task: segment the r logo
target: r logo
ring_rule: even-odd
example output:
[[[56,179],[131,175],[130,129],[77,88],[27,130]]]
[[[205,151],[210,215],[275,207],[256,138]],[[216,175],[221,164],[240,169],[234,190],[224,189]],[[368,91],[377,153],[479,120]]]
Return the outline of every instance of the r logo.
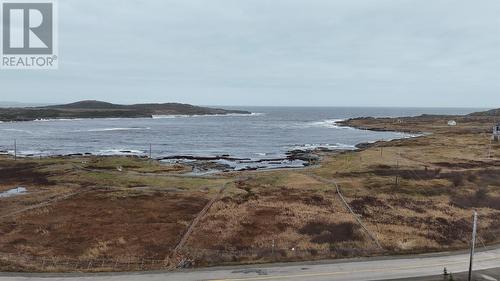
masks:
[[[48,55],[53,54],[53,41],[54,37],[53,30],[53,3],[3,3],[3,16],[3,55]]]

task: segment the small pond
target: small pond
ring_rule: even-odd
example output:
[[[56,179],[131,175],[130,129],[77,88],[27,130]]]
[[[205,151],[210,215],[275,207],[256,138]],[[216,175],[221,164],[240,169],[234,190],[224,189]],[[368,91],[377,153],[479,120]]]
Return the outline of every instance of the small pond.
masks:
[[[20,195],[27,194],[27,189],[23,187],[18,187],[2,192],[0,192],[0,198],[3,198],[16,196]]]

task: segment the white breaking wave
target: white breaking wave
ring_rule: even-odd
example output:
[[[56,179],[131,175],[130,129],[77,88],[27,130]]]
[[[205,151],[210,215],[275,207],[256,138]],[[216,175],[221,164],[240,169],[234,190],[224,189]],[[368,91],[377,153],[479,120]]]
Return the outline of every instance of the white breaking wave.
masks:
[[[255,113],[247,114],[234,113],[230,114],[224,114],[204,115],[153,115],[152,118],[155,119],[166,119],[185,118],[192,118],[213,117],[248,117],[261,116],[266,114],[264,113]]]
[[[233,113],[229,114],[225,114],[203,115],[152,115],[152,119],[165,119],[182,118],[210,117],[244,117],[261,116],[266,114],[264,113],[256,113],[246,114]],[[43,122],[66,121],[74,121],[95,120],[111,120],[134,119],[151,119],[146,117],[128,118],[123,118],[117,117],[115,118],[112,117],[108,118],[52,118],[42,119],[44,118],[33,120],[35,122]]]
[[[311,122],[306,124],[307,127],[321,127],[325,128],[344,129],[351,129],[350,127],[340,126],[339,127],[338,122],[344,121],[346,119],[327,119],[327,120]]]
[[[33,121],[36,122],[44,122],[61,121],[77,121],[86,120],[83,118],[72,118],[74,119],[60,118],[61,119],[56,118],[50,119],[50,118],[48,119],[37,119]]]
[[[145,150],[123,149],[105,149],[90,153],[90,155],[107,156],[143,156],[147,153]],[[22,157],[30,157],[34,156],[38,157],[40,156],[44,157],[54,155],[64,155],[71,154],[82,153],[84,152],[73,151],[75,152],[65,151],[60,151],[56,152],[52,151],[27,150],[26,150],[21,151],[17,151],[17,156]],[[4,151],[0,151],[0,155],[14,155],[14,150],[6,150]]]
[[[151,118],[140,117],[142,118],[137,117],[139,118],[56,118],[40,119],[32,120],[35,122],[45,122],[64,121],[77,121],[96,120],[119,120],[138,119],[149,119]]]
[[[27,156],[48,156],[51,154],[48,152],[43,152],[39,150],[18,150],[17,152],[17,156],[22,156],[20,157]],[[15,151],[13,150],[9,150],[5,152],[7,153],[1,153],[3,154],[14,155],[15,153]]]
[[[87,132],[99,132],[116,131],[123,131],[140,130],[149,130],[152,128],[148,127],[128,127],[130,128],[125,127],[121,128],[120,127],[116,128],[106,128],[94,129],[84,130]],[[80,130],[79,132],[81,132]]]
[[[354,145],[350,145],[338,143],[334,144],[308,144],[298,145],[290,147],[291,150],[307,150],[322,149],[320,148],[333,150],[335,149],[348,150],[352,150],[356,148]]]
[[[139,150],[123,149],[108,149],[104,150],[101,150],[96,153],[96,155],[118,155],[116,156],[123,155],[142,155],[146,153],[147,152]]]
[[[32,132],[27,130],[15,129],[0,129],[3,131],[15,132],[19,132],[23,133],[32,134]]]

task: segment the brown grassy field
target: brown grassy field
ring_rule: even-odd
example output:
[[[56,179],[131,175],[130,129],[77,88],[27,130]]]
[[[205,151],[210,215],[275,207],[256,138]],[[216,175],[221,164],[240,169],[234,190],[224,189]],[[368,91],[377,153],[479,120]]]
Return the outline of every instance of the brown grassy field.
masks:
[[[422,117],[394,119],[356,119],[348,121],[346,125],[367,129],[408,131],[430,133],[416,138],[375,143],[359,150],[340,153],[318,152],[322,158],[321,165],[297,170],[227,173],[212,177],[201,178],[182,176],[189,168],[179,165],[165,165],[145,159],[125,157],[20,159],[16,161],[6,156],[0,159],[0,192],[20,185],[28,189],[28,195],[0,199],[0,270],[84,271],[149,269],[143,263],[154,259],[159,267],[198,266],[219,264],[297,260],[435,251],[464,248],[469,238],[472,210],[478,210],[480,245],[498,243],[500,233],[500,143],[490,143],[489,131],[493,121],[486,117],[456,118],[458,126],[447,126],[447,118]],[[186,242],[177,252],[173,251],[190,226],[192,230]],[[336,182],[355,215],[350,212],[341,199],[332,180]],[[39,261],[45,258],[59,261],[51,267]],[[133,261],[138,267],[123,267],[123,260]],[[69,266],[68,260],[84,262],[85,266]],[[208,212],[198,215],[210,201]]]

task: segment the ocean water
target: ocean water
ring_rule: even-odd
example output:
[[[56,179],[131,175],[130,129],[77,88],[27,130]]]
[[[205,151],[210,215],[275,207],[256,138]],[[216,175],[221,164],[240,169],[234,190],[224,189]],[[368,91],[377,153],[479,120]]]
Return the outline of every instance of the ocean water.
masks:
[[[29,122],[10,122],[0,123],[0,150],[4,153],[13,153],[15,139],[19,155],[34,156],[62,155],[76,153],[91,153],[97,155],[126,155],[130,154],[147,155],[151,143],[153,158],[179,155],[204,156],[229,155],[233,157],[256,159],[265,159],[284,156],[286,152],[291,150],[318,147],[352,149],[357,143],[410,137],[406,134],[387,132],[375,132],[338,127],[335,122],[346,118],[367,116],[382,117],[413,116],[423,114],[462,114],[478,111],[477,109],[429,108],[368,108],[326,107],[322,108],[278,107],[225,107],[252,111],[253,115],[201,116],[186,117],[182,116],[158,116],[154,118],[128,119],[45,120]]]

